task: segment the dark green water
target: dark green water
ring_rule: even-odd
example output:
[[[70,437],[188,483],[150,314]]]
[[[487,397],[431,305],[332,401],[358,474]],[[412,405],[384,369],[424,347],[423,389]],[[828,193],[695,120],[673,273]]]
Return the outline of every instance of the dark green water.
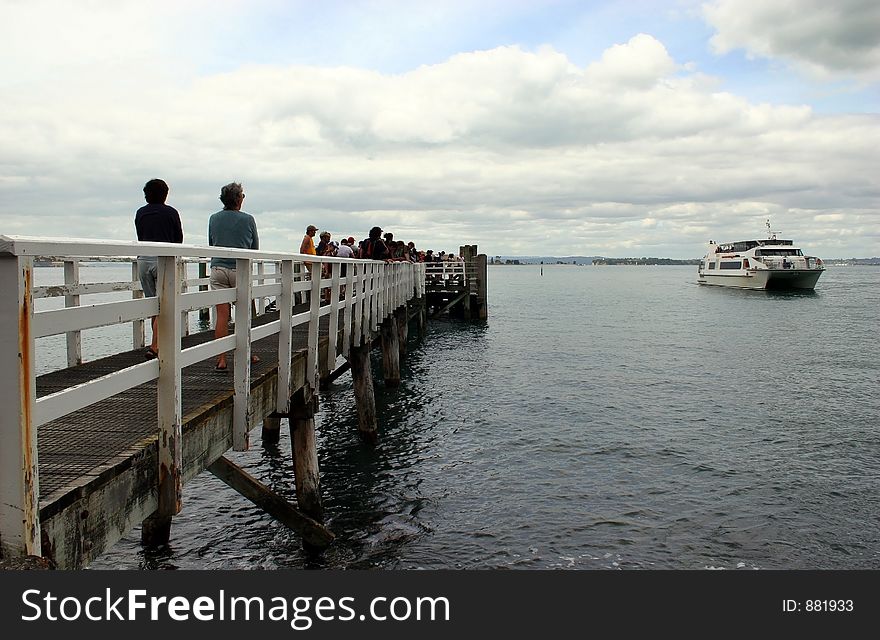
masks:
[[[400,568],[733,569],[880,568],[880,343],[880,268],[831,268],[811,294],[750,292],[697,286],[694,267],[583,267],[522,267],[490,267],[490,317],[486,324],[434,322],[424,343],[411,340],[400,389],[386,392],[377,381],[381,439],[374,447],[360,441],[349,375],[322,396],[318,420],[321,479],[325,512],[338,541],[320,558],[305,556],[299,539],[207,473],[185,486],[184,511],[175,521],[170,548],[143,552],[137,530],[97,561],[94,568]],[[285,422],[280,450],[265,450],[258,441],[251,452],[230,457],[292,500],[292,465]]]

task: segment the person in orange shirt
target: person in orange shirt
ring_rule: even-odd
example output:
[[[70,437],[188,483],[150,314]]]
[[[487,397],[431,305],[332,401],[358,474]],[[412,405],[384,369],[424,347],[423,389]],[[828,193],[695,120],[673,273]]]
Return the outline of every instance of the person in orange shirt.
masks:
[[[302,241],[299,253],[310,255],[316,255],[316,248],[313,239],[318,230],[316,226],[312,225],[308,225],[305,236]],[[307,270],[311,273],[312,267],[312,262],[305,262]]]

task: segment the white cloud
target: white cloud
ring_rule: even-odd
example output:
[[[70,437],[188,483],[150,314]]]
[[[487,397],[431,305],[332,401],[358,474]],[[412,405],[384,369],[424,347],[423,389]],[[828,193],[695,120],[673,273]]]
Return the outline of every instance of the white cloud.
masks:
[[[640,88],[649,88],[655,84],[659,78],[667,77],[675,71],[676,65],[662,44],[650,35],[638,34],[627,43],[614,45],[604,52],[599,62],[591,64],[587,70],[587,76],[593,81],[610,83],[617,88],[629,86]]]
[[[841,0],[833,2],[817,0],[716,0],[703,6],[705,18],[717,31],[711,42],[715,50],[723,54],[742,47],[752,57],[781,58],[812,72],[827,77],[841,72],[870,81],[880,80],[880,5],[874,0]]]
[[[194,75],[190,56],[177,63],[172,40],[192,22],[193,4],[172,17],[180,21],[172,34],[139,5],[125,3],[114,13],[102,12],[89,37],[99,38],[112,24],[132,30],[129,54],[115,39],[109,56],[95,42],[77,44],[68,61],[47,36],[39,44],[49,48],[24,61],[5,100],[0,126],[0,232],[132,239],[134,210],[141,204],[141,187],[148,178],[163,177],[172,185],[169,201],[181,211],[188,242],[203,243],[208,216],[218,208],[219,187],[233,179],[245,183],[248,209],[257,216],[266,248],[294,249],[309,222],[336,233],[361,237],[376,223],[421,246],[454,251],[462,243],[476,243],[489,254],[521,253],[698,256],[706,240],[761,233],[766,215],[797,239],[808,238],[817,252],[845,247],[854,255],[880,255],[876,150],[880,144],[880,124],[875,116],[846,117],[818,116],[807,107],[761,105],[719,90],[713,80],[675,61],[661,41],[644,33],[611,47],[593,63],[579,67],[560,51],[506,46],[454,55],[445,61],[393,75],[360,68],[293,64],[233,65],[227,71]],[[195,39],[214,51],[222,45],[200,31]],[[60,65],[41,76],[38,68],[52,59]],[[74,21],[77,12],[68,8],[61,18]],[[14,48],[29,51],[21,35]],[[40,13],[26,2],[18,10]]]

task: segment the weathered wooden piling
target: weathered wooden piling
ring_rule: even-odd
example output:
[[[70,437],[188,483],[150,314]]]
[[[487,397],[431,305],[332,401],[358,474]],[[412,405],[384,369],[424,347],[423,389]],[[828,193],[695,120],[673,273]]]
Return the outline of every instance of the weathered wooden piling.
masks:
[[[367,342],[365,344],[351,347],[349,355],[356,399],[359,431],[364,438],[371,441],[375,441],[377,437],[378,427],[370,359],[371,343]]]
[[[397,325],[399,349],[399,359],[402,360],[406,357],[409,327],[408,316],[408,310],[405,306],[395,311],[395,320]]]
[[[172,520],[172,516],[161,516],[154,513],[143,521],[141,531],[141,544],[146,547],[156,547],[166,545],[170,542]]]
[[[484,254],[475,255],[475,290],[473,296],[476,308],[476,318],[483,320],[487,319],[488,315],[487,284],[488,271],[487,267],[488,263],[487,256]]]
[[[301,511],[319,522],[323,520],[323,510],[320,493],[320,486],[314,416],[317,408],[317,397],[303,389],[292,398],[289,423],[292,445],[297,502]]]
[[[276,416],[268,416],[263,419],[261,437],[262,445],[276,445],[280,442],[281,418]]]
[[[393,315],[387,318],[381,323],[380,328],[384,382],[387,387],[395,387],[400,385],[400,357],[399,336],[396,319]]]
[[[424,339],[427,332],[427,304],[426,299],[423,297],[418,299],[416,303],[417,307],[417,322],[419,338]]]

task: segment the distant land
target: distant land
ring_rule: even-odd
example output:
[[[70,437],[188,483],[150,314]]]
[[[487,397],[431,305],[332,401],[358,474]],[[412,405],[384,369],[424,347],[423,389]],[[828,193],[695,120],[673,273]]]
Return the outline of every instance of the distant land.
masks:
[[[599,266],[614,265],[629,265],[633,266],[650,265],[696,265],[700,263],[700,258],[688,259],[675,259],[651,257],[640,257],[612,258],[600,256],[491,256],[488,264],[503,265],[563,264],[572,265],[595,265]],[[880,266],[880,256],[870,258],[835,258],[823,260],[828,266],[844,266],[863,265]]]

